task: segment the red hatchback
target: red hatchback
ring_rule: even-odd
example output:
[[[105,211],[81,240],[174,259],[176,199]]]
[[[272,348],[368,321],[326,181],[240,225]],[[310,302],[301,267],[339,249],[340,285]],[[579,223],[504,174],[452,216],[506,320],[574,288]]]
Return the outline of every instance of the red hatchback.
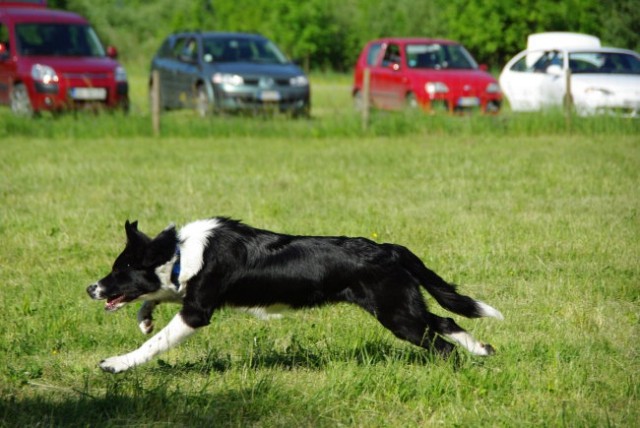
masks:
[[[45,1],[17,2],[0,1],[0,104],[9,104],[15,113],[29,116],[44,110],[57,111],[68,109],[103,107],[127,110],[129,105],[127,74],[116,59],[117,53],[111,46],[106,51],[88,21],[77,14],[45,8]]]
[[[359,56],[355,71],[353,91],[353,95],[356,107],[362,107],[364,69],[370,69],[369,95],[373,106],[385,109],[399,109],[407,107],[420,107],[428,111],[440,110],[457,111],[476,109],[489,113],[495,113],[500,110],[502,95],[498,82],[483,67],[479,67],[473,58],[463,46],[451,40],[418,38],[386,38],[369,42]]]

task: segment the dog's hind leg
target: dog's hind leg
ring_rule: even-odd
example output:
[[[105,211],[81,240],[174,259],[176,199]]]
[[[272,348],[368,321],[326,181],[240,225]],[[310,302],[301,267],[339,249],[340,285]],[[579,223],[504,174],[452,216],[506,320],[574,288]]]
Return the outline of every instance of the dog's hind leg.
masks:
[[[168,325],[146,342],[139,348],[127,354],[122,355],[105,359],[100,363],[100,367],[104,370],[113,373],[118,373],[147,362],[159,354],[177,345],[193,334],[197,330],[185,322],[181,313],[177,313]]]
[[[494,348],[489,344],[484,344],[475,339],[472,335],[459,326],[452,318],[443,318],[433,314],[429,313],[430,323],[440,335],[461,345],[473,354],[485,356],[494,354],[495,352]]]

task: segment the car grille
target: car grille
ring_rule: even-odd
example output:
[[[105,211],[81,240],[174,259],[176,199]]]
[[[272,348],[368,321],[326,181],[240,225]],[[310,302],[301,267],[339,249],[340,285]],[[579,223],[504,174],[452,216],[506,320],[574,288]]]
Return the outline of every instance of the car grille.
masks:
[[[83,80],[87,79],[91,80],[106,79],[110,78],[108,73],[62,73],[62,77],[69,80],[75,79],[79,79]]]
[[[245,85],[252,86],[290,86],[290,82],[288,78],[275,78],[271,79],[273,83],[269,85],[264,83],[265,79],[263,79],[257,78],[245,77],[244,80]]]

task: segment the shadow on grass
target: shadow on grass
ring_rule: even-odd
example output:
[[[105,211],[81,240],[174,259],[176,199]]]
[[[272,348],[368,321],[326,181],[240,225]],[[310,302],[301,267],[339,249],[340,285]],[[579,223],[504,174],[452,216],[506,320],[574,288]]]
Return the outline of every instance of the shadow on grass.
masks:
[[[253,387],[232,390],[214,394],[204,391],[194,391],[184,392],[166,383],[150,387],[140,378],[129,377],[110,380],[106,391],[98,396],[91,396],[78,390],[76,395],[71,391],[49,394],[39,392],[36,396],[27,398],[5,397],[0,398],[0,427],[53,426],[77,427],[146,426],[171,426],[200,427],[225,426],[250,426],[273,413],[277,407],[283,405],[287,408],[299,406],[294,398],[273,387],[269,381],[264,379],[257,381]]]
[[[199,373],[222,372],[240,367],[248,367],[254,369],[275,369],[290,370],[301,369],[322,370],[335,363],[355,364],[359,366],[372,366],[396,363],[401,363],[415,365],[426,365],[443,362],[442,358],[418,347],[411,347],[379,341],[368,341],[358,344],[352,348],[330,349],[312,349],[301,345],[294,341],[290,346],[280,351],[271,346],[256,346],[245,355],[235,358],[228,354],[222,354],[215,350],[209,350],[208,354],[201,360],[193,362],[182,362],[171,364],[159,359],[157,371],[176,372],[195,372]],[[451,363],[453,368],[460,368],[468,359],[455,351],[446,363]]]

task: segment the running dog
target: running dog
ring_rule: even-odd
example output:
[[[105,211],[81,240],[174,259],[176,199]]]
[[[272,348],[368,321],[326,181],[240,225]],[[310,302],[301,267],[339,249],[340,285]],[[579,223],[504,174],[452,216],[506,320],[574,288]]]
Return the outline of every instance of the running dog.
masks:
[[[258,229],[224,216],[189,223],[178,231],[173,224],[152,238],[139,231],[137,222],[125,222],[127,242],[109,274],[87,288],[88,295],[97,300],[106,300],[105,310],[116,311],[130,302],[140,300],[144,302],[138,313],[139,328],[147,335],[153,331],[152,314],[155,306],[163,302],[174,302],[182,305],[181,309],[165,327],[135,351],[102,360],[99,367],[108,372],[118,373],[147,362],[159,354],[180,343],[199,329],[209,324],[214,312],[224,306],[243,308],[259,316],[268,317],[270,308],[303,308],[338,302],[348,302],[358,305],[371,314],[397,337],[446,357],[454,350],[453,341],[477,356],[494,354],[494,347],[479,342],[450,318],[443,318],[428,311],[420,287],[424,287],[443,308],[469,318],[485,317],[504,318],[500,312],[487,304],[457,293],[455,287],[427,268],[420,259],[405,247],[393,244],[380,244],[364,238],[289,235]]]

